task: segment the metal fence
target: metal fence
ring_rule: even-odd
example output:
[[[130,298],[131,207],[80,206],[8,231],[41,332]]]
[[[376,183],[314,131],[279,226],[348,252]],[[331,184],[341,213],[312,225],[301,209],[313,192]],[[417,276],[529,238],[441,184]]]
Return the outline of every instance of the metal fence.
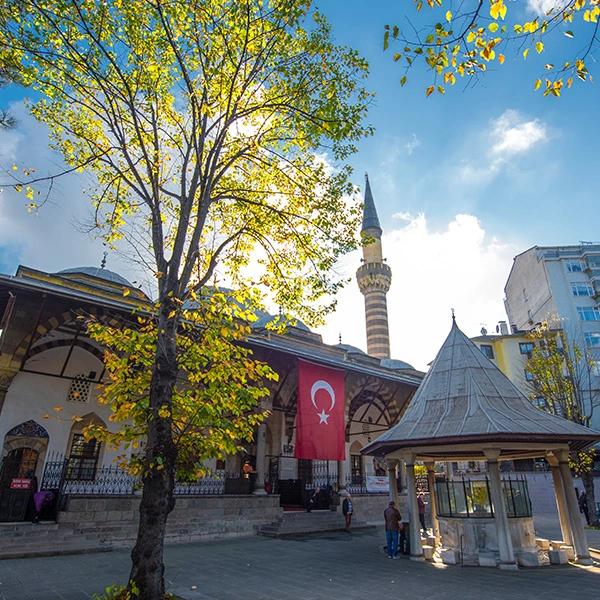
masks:
[[[84,479],[70,476],[69,459],[60,458],[47,461],[45,465],[40,489],[56,491],[60,496],[75,495],[107,495],[111,496],[130,495],[141,488],[141,479],[114,465],[98,467]],[[241,473],[229,473],[219,469],[195,481],[176,481],[174,495],[201,495],[214,496],[226,494],[226,481],[240,481]]]
[[[488,478],[478,479],[466,479],[464,477],[458,480],[435,481],[438,515],[444,517],[469,518],[489,518],[494,516],[493,506],[491,501],[490,486]],[[531,503],[528,490],[527,481],[523,478],[515,479],[510,478],[502,480],[503,496],[508,517],[530,517],[532,513]]]

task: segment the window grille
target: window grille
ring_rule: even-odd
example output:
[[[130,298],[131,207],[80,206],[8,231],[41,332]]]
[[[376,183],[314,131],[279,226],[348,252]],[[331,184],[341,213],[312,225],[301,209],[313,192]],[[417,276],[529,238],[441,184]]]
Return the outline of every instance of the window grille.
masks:
[[[86,403],[88,400],[90,388],[92,383],[85,374],[79,374],[73,380],[69,388],[67,399],[72,402]]]

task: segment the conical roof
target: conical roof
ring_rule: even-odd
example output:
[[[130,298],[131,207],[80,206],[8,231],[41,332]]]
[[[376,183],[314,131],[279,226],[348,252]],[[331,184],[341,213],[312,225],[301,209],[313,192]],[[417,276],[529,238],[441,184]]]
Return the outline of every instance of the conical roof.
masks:
[[[453,319],[452,328],[428,372],[399,422],[367,447],[364,452],[370,454],[418,446],[496,441],[515,442],[569,442],[574,447],[585,447],[600,439],[600,433],[534,407],[515,386],[477,347],[458,327]]]
[[[368,229],[377,229],[381,233],[382,231],[379,220],[374,201],[369,182],[368,175],[365,175],[365,192],[363,210],[362,232]]]

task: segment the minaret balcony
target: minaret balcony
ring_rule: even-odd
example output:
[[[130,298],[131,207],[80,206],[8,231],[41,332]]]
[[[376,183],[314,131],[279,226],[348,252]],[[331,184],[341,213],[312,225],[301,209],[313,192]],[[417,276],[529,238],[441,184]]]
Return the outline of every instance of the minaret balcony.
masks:
[[[361,265],[357,271],[356,275],[359,287],[363,294],[373,291],[382,291],[387,292],[391,284],[391,268],[385,263],[368,262]]]

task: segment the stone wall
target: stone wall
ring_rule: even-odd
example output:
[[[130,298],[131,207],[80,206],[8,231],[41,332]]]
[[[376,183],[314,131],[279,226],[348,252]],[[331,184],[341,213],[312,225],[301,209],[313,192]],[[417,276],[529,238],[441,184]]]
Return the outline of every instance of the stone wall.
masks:
[[[354,518],[361,521],[365,521],[369,524],[375,525],[384,524],[383,513],[387,507],[389,500],[388,496],[383,494],[375,495],[353,495],[352,498],[354,510]]]
[[[178,497],[173,511],[168,518],[166,543],[181,543],[202,540],[250,535],[254,535],[259,527],[277,520],[282,514],[278,495],[264,496],[198,496]],[[103,547],[116,547],[131,546],[137,530],[140,496],[114,497],[94,497],[78,496],[70,497],[64,510],[58,516],[59,530],[72,530],[74,536],[82,536],[89,540],[91,545]]]

